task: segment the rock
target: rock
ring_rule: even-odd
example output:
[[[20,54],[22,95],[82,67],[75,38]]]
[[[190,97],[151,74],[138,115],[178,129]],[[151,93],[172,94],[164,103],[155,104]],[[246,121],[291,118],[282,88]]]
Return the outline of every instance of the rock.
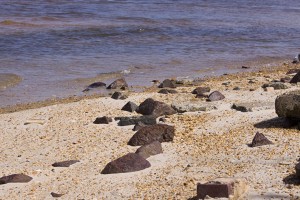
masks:
[[[157,87],[162,88],[167,88],[165,87],[172,88],[176,88],[176,81],[174,80],[166,79]]]
[[[33,178],[24,174],[11,174],[13,175],[4,176],[0,178],[0,186],[1,184],[14,183],[26,183],[30,182]]]
[[[87,88],[82,91],[85,92],[91,90],[89,89],[101,87],[106,87],[106,84],[102,82],[97,82],[90,84]]]
[[[275,108],[276,112],[279,117],[294,118],[298,120],[300,120],[300,90],[296,90],[298,91],[294,91],[288,92],[277,97],[275,101]]]
[[[124,80],[126,79],[118,79],[116,80],[107,87],[107,89],[124,89],[128,88],[128,85],[126,81]]]
[[[112,118],[104,116],[102,117],[97,117],[93,123],[96,124],[110,124],[108,123],[112,122]]]
[[[296,164],[295,168],[296,172],[296,176],[300,178],[300,162],[297,164]]]
[[[148,126],[141,122],[138,122],[134,127],[132,130],[135,131],[137,131],[146,126]]]
[[[292,62],[292,63],[296,64],[300,62],[300,54],[299,54],[296,56],[295,57]]]
[[[61,197],[65,194],[60,194],[52,192],[50,193],[52,197],[59,198],[57,197]]]
[[[163,153],[162,146],[160,142],[159,141],[155,141],[149,144],[144,145],[137,149],[135,153],[140,155],[141,156],[146,159],[153,155],[157,155],[158,154]]]
[[[127,111],[130,112],[134,112],[138,107],[136,104],[130,101],[128,103],[123,106],[121,110]]]
[[[175,90],[167,89],[160,89],[162,90],[158,91],[158,93],[165,94],[174,94],[179,93]]]
[[[101,174],[106,174],[125,173],[139,171],[150,167],[151,165],[148,161],[141,156],[137,154],[133,153],[129,153],[107,164],[103,170],[102,170]]]
[[[201,199],[205,199],[208,196],[214,198],[221,198],[238,199],[242,197],[245,193],[247,190],[247,185],[244,179],[236,178],[219,178],[212,181],[202,184],[197,184],[197,198]]]
[[[196,95],[200,94],[203,94],[209,92],[210,92],[210,88],[208,87],[199,87],[195,88],[192,92],[192,94],[198,94]]]
[[[233,90],[240,90],[240,88],[238,87],[234,87]]]
[[[118,123],[119,126],[122,126],[135,125],[139,123],[143,123],[145,125],[152,125],[156,124],[156,116],[150,115],[146,115],[148,116],[141,116],[125,117],[116,117],[115,120],[121,120]]]
[[[128,145],[134,146],[138,146],[142,145],[149,144],[155,141],[164,142],[168,142],[173,141],[173,139],[175,135],[175,130],[174,126],[170,126],[165,124],[155,124],[157,125],[152,125],[144,127],[139,130],[134,134],[130,140],[129,139]]]
[[[264,88],[269,87],[273,87],[275,89],[273,90],[288,89],[288,86],[281,82],[273,82],[275,83],[265,84],[261,87]]]
[[[261,133],[257,132],[253,139],[251,144],[248,146],[253,147],[255,147],[260,146],[274,144],[269,140]]]
[[[190,112],[204,111],[208,111],[216,109],[216,107],[210,103],[206,102],[191,102],[188,101],[184,102],[178,102],[172,103],[171,107],[179,113]]]
[[[290,83],[295,83],[300,82],[300,71],[291,79]]]
[[[218,91],[215,91],[211,93],[208,97],[208,101],[217,101],[221,100],[225,98],[225,96]]]
[[[222,85],[227,86],[231,84],[231,82],[223,82]]]
[[[78,162],[81,162],[78,160],[67,160],[69,161],[56,162],[53,164],[51,165],[54,167],[68,167]]]
[[[242,66],[242,69],[249,69],[251,67],[247,66]]]
[[[123,100],[127,98],[129,98],[125,95],[124,95],[120,92],[114,92],[111,97],[112,98],[118,100],[118,99]]]
[[[152,115],[156,116],[167,115],[171,115],[176,113],[176,111],[170,106],[162,102],[153,100],[152,98],[148,98],[143,102],[141,103],[136,111],[141,114],[146,115]]]
[[[293,69],[289,70],[286,74],[286,75],[297,74],[299,71],[300,73],[300,69]]]
[[[208,95],[207,94],[203,94],[199,93],[201,94],[197,94],[195,98],[201,98],[199,99],[208,98]]]
[[[274,103],[270,102],[247,102],[243,103],[234,103],[231,108],[242,112],[250,112],[262,110],[273,109],[274,107]]]
[[[289,77],[284,77],[280,79],[280,82],[285,83],[289,83],[291,80],[291,78]]]

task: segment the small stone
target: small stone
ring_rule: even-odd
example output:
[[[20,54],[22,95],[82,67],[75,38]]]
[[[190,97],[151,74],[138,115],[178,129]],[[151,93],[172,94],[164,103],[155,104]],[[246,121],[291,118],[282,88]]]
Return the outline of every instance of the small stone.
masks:
[[[230,85],[231,82],[226,82],[222,83],[222,85],[226,86]]]
[[[137,154],[133,153],[129,153],[115,160],[108,163],[102,171],[101,174],[106,174],[125,173],[139,171],[150,167],[151,165],[148,161],[141,156]]]
[[[163,153],[162,146],[160,142],[156,141],[153,142],[149,144],[144,145],[137,149],[135,153],[140,155],[141,156],[146,159],[153,155],[157,155],[158,154]]]
[[[166,79],[157,87],[162,88],[167,88],[165,87],[172,88],[176,88],[176,81],[174,80]]]
[[[57,197],[61,197],[65,194],[60,194],[52,192],[50,193],[52,197],[59,198]]]
[[[248,146],[253,147],[255,147],[260,146],[273,144],[273,142],[272,142],[268,139],[261,133],[257,132],[253,139],[251,144]]]
[[[11,174],[13,175],[4,176],[0,178],[0,186],[1,184],[14,183],[26,183],[30,182],[33,178],[24,174]]]
[[[126,83],[125,79],[118,79],[116,80],[107,87],[107,89],[119,89],[117,88],[121,89],[125,89],[128,88],[128,84]]]
[[[112,118],[104,116],[102,117],[97,117],[93,123],[96,124],[110,124],[108,123],[112,122]]]
[[[242,69],[249,69],[251,67],[247,66],[242,66]]]
[[[208,97],[208,101],[217,101],[221,100],[225,98],[225,96],[218,91],[215,91],[211,93]]]
[[[281,82],[274,82],[269,84],[265,84],[261,87],[263,88],[270,87],[272,87],[276,90],[284,89],[288,89],[288,86]]]
[[[111,97],[112,98],[118,100],[118,99],[123,100],[127,98],[129,98],[125,95],[124,95],[120,92],[114,92]]]
[[[208,87],[199,87],[195,88],[192,92],[192,94],[198,94],[196,95],[200,94],[203,94],[209,92],[210,92],[211,89]]]
[[[234,87],[233,90],[240,90],[240,88],[238,87]]]
[[[51,165],[54,167],[68,167],[78,162],[81,162],[78,160],[67,160],[69,161],[56,162],[53,164]]]
[[[138,107],[136,104],[130,101],[128,103],[123,106],[121,110],[127,111],[130,112],[134,112]]]
[[[162,89],[157,93],[166,94],[174,94],[179,93],[175,90],[167,89]]]

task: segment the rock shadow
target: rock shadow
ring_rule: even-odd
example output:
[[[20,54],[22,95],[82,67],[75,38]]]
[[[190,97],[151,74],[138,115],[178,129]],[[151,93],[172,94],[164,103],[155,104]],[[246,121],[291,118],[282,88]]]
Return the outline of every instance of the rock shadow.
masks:
[[[286,184],[290,184],[298,186],[300,185],[300,178],[295,175],[297,174],[292,174],[290,175],[289,175],[283,179],[283,182]]]
[[[262,121],[255,124],[254,123],[254,127],[259,128],[280,128],[293,129],[297,129],[297,126],[298,122],[292,120],[287,118],[275,117],[277,118],[274,118]]]

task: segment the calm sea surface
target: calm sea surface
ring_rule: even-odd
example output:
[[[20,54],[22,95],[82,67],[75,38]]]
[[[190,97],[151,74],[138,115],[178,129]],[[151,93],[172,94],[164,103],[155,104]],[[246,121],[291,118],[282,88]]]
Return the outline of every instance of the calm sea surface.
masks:
[[[22,77],[23,81],[16,86],[5,89],[0,89],[0,106],[31,101],[35,101],[57,96],[80,95],[85,85],[91,83],[88,78],[92,78],[100,74],[127,70],[126,78],[131,85],[150,85],[152,79],[162,79],[175,76],[186,76],[201,77],[206,74],[200,71],[211,70],[225,72],[232,70],[229,66],[239,65],[251,61],[263,61],[292,58],[300,51],[300,1],[290,0],[281,1],[275,0],[187,0],[183,1],[169,0],[121,0],[1,0],[0,5],[0,73],[13,73]]]

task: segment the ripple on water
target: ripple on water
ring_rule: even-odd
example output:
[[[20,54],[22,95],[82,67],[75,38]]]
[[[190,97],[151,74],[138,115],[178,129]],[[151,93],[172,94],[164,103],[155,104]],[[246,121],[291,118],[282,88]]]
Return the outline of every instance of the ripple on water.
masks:
[[[3,90],[9,87],[12,87],[16,85],[22,81],[22,80],[21,76],[15,75],[17,74],[7,73],[0,73],[0,90]]]

